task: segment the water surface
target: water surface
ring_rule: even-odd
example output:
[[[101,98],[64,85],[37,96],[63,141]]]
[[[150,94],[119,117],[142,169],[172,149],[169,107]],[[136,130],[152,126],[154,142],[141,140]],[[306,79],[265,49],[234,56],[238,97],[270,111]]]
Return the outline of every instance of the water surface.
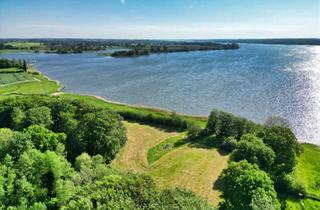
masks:
[[[289,120],[295,133],[301,141],[306,141],[320,144],[320,46],[294,46],[272,45],[240,44],[240,50],[174,53],[145,56],[134,58],[113,58],[98,56],[94,53],[72,54],[67,55],[47,54],[20,53],[1,55],[1,57],[21,59],[27,59],[34,63],[35,67],[50,77],[60,81],[66,87],[65,91],[86,94],[95,94],[111,100],[127,103],[160,107],[187,114],[202,115],[208,115],[212,108],[218,108],[253,120],[262,123],[267,116],[274,115],[281,116]]]

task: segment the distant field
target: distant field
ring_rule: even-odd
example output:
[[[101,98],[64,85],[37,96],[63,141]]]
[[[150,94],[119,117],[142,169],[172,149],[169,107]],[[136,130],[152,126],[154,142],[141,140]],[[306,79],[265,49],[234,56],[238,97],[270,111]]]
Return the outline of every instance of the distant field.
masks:
[[[20,70],[16,68],[8,68],[4,69],[0,69],[0,87],[5,85],[9,85],[12,83],[25,82],[29,81],[33,81],[35,80],[30,74],[23,72]],[[5,72],[7,73],[2,73]],[[11,72],[13,73],[10,73]]]
[[[214,181],[216,180],[221,172],[227,165],[228,156],[221,155],[215,148],[208,149],[193,147],[187,144],[181,146],[165,154],[161,158],[150,165],[148,164],[147,155],[150,148],[154,147],[167,139],[179,136],[183,137],[183,134],[163,129],[136,123],[124,122],[127,130],[128,142],[112,163],[113,167],[127,171],[127,170],[136,172],[145,173],[152,176],[159,188],[172,187],[179,187],[191,190],[197,194],[207,199],[217,205],[219,201],[219,192],[212,189]]]
[[[23,49],[27,49],[31,47],[39,47],[44,44],[37,42],[9,42],[7,43],[6,44],[6,45],[10,45],[17,48]]]
[[[41,74],[34,74],[22,72],[18,72],[20,73],[0,73],[0,95],[17,94],[50,94],[56,92],[60,89],[60,87],[55,81],[51,81],[45,77]],[[13,72],[17,69],[13,68],[10,68],[12,69],[2,69],[2,71],[13,71]],[[32,68],[29,70],[34,71]]]

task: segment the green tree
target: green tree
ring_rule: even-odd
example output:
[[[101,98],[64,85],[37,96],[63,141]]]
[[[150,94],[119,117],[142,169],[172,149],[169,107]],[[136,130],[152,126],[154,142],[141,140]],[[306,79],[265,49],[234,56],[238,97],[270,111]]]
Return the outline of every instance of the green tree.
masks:
[[[24,72],[27,72],[27,64],[25,60],[23,60],[23,64],[22,68]]]
[[[270,170],[273,165],[275,157],[275,154],[273,150],[268,146],[263,143],[262,139],[257,138],[254,134],[247,134],[243,136],[242,136],[241,140],[238,143],[236,148],[231,155],[231,160],[238,161],[242,160],[246,160],[250,163],[254,163],[258,165],[261,169],[266,171]]]
[[[257,165],[253,165],[249,163],[245,160],[242,161],[230,163],[228,168],[224,169],[220,177],[222,194],[224,201],[220,205],[220,209],[237,210],[244,210],[257,209],[256,206],[261,207],[259,206],[268,205],[272,209],[280,209],[280,205],[277,199],[277,195],[274,189],[273,183],[267,173],[259,169]],[[257,203],[257,201],[261,201],[262,203]]]
[[[31,138],[32,142],[36,149],[37,149],[43,152],[48,151],[46,150],[56,151],[62,147],[63,147],[66,142],[66,135],[63,133],[55,133],[41,126],[37,125],[33,125],[24,130],[24,133],[28,134]]]
[[[71,179],[74,172],[67,160],[55,153],[50,151],[43,153],[34,149],[25,151],[15,162],[9,154],[1,161],[0,180],[0,189],[5,189],[0,192],[0,203],[7,209],[10,207],[20,209],[31,209],[36,207],[42,209],[57,209],[68,201],[73,194],[74,189]]]
[[[275,162],[274,174],[279,175],[283,173],[290,173],[296,165],[296,155],[300,155],[300,147],[296,137],[290,128],[278,126],[274,126],[272,127],[266,127],[265,130],[264,143],[271,147],[274,151],[276,155]]]
[[[72,146],[76,146],[76,148],[71,148],[70,152],[72,157],[75,157],[83,152],[86,152],[91,155],[95,155],[99,154],[103,156],[107,162],[112,160],[121,147],[126,143],[126,137],[125,130],[120,120],[119,116],[109,111],[105,110],[101,110],[90,113],[84,114],[79,123],[77,130],[78,132],[76,140]]]
[[[37,107],[28,109],[26,112],[26,127],[30,125],[40,125],[44,127],[49,128],[52,126],[53,122],[50,108],[49,108],[45,106],[40,106],[42,107]]]
[[[21,130],[24,126],[25,121],[26,117],[25,113],[24,112],[21,108],[17,107],[14,107],[12,110],[11,114],[10,118],[11,116],[11,127],[15,130]]]

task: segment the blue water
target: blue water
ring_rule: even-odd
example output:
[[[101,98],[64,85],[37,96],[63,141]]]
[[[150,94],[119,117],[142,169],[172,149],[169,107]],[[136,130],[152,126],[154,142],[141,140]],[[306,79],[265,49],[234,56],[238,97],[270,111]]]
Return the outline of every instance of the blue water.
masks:
[[[160,107],[182,113],[198,115],[208,115],[212,108],[218,108],[253,120],[262,123],[268,115],[277,115],[286,118],[291,124],[295,133],[300,140],[320,144],[320,46],[293,46],[242,44],[240,50],[175,53],[154,55],[134,58],[113,58],[97,56],[96,53],[73,54],[67,55],[20,53],[1,55],[1,57],[21,59],[27,59],[34,63],[35,67],[50,77],[62,82],[66,91],[85,94],[94,94],[113,100],[126,103]]]

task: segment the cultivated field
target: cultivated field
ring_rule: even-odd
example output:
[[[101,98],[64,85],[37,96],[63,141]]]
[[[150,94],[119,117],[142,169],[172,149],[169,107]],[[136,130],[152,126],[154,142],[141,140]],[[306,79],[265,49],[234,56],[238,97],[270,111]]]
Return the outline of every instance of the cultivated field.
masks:
[[[149,165],[147,158],[148,150],[153,147],[171,137],[176,136],[184,136],[179,133],[136,123],[125,122],[125,124],[127,131],[128,142],[112,163],[115,168],[148,174],[152,176],[159,188],[172,187],[178,187],[188,189],[216,204],[218,204],[219,198],[219,192],[213,189],[214,182],[218,177],[221,172],[227,165],[228,156],[221,155],[215,148],[207,149],[194,147],[187,143],[180,146],[168,153],[163,155],[160,159]]]
[[[21,72],[19,73],[0,73],[0,87],[1,87],[12,84],[17,83],[31,81],[35,81],[35,80],[31,75],[26,73]]]
[[[0,95],[6,94],[50,94],[59,91],[60,87],[55,81],[50,80],[38,72],[34,74],[35,70],[31,66],[30,71],[34,73],[16,72],[16,68],[5,69],[1,69],[2,72],[13,72],[11,73],[0,73]]]

